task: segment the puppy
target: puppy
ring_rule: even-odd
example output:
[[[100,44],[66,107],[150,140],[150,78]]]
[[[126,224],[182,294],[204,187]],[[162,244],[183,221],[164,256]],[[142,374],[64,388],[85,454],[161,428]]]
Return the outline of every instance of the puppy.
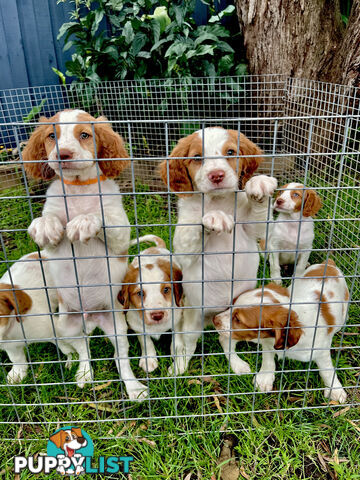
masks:
[[[10,270],[6,272],[0,280],[0,349],[6,351],[13,365],[7,376],[8,383],[12,384],[21,382],[27,374],[28,364],[24,350],[27,344],[49,341],[58,345],[59,349],[68,357],[67,367],[71,366],[72,353],[77,352],[77,341],[69,343],[63,340],[55,340],[55,336],[59,333],[59,319],[57,315],[53,315],[53,324],[50,315],[56,311],[58,304],[56,290],[49,288],[47,296],[38,254],[36,252],[24,256],[12,265]],[[41,255],[43,269],[46,282],[50,282],[49,264],[43,251]]]
[[[281,284],[281,278],[280,265],[293,264],[297,263],[294,268],[294,275],[301,277],[305,271],[311,251],[314,238],[314,223],[312,217],[321,209],[321,200],[317,193],[313,190],[305,190],[303,185],[298,183],[290,183],[280,188],[285,189],[278,193],[274,205],[274,210],[280,213],[274,223],[269,224],[268,241],[268,249],[270,252],[270,265],[271,277],[275,283]],[[265,245],[263,240],[262,246],[264,250]]]
[[[345,324],[349,292],[342,273],[330,258],[327,263],[313,265],[306,270],[302,279],[297,278],[288,289],[272,284],[265,286],[263,292],[261,287],[244,293],[237,298],[234,307],[214,317],[214,326],[221,331],[219,335],[225,338],[230,346],[230,363],[235,352],[236,343],[241,340],[260,342],[263,349],[263,358],[261,368],[255,378],[255,385],[262,392],[272,391],[275,378],[275,350],[283,350],[277,355],[304,362],[315,361],[325,385],[324,396],[344,404],[347,396],[337,376],[332,363],[330,350],[333,336]],[[291,289],[293,291],[292,304],[289,306]]]
[[[50,437],[50,441],[52,441],[56,446],[58,448],[64,451],[65,455],[57,455],[58,459],[66,457],[77,457],[78,460],[83,456],[79,453],[76,451],[87,446],[87,442],[86,438],[82,434],[81,428],[72,428],[68,430],[60,430],[55,434]],[[76,465],[75,474],[78,475],[84,471],[84,467],[81,465]],[[65,467],[61,465],[57,469],[58,473],[65,475]]]
[[[177,361],[177,373],[183,374],[195,350],[197,341],[204,327],[210,324],[213,316],[226,308],[241,292],[255,287],[259,262],[259,254],[257,248],[257,239],[262,238],[264,233],[268,214],[268,202],[277,185],[277,179],[263,175],[252,177],[262,160],[262,151],[252,142],[241,133],[238,139],[238,132],[217,127],[213,127],[198,131],[187,137],[181,139],[171,153],[169,161],[161,162],[161,177],[171,190],[178,194],[178,220],[174,236],[174,251],[182,269],[185,306],[198,308],[184,308],[183,332],[182,341],[178,341],[175,350]],[[236,373],[250,372],[249,365],[237,356]]]
[[[58,176],[50,185],[41,217],[34,219],[28,230],[29,234],[40,247],[44,248],[49,259],[51,276],[59,294],[60,334],[64,336],[77,337],[91,332],[97,327],[104,331],[114,345],[117,367],[131,399],[141,399],[147,395],[144,386],[134,378],[128,357],[127,324],[121,307],[117,302],[117,293],[127,269],[126,259],[130,238],[129,222],[123,207],[118,185],[111,178],[116,177],[128,164],[127,155],[122,138],[113,130],[104,117],[96,119],[81,110],[66,110],[57,114],[35,130],[22,154],[27,173],[36,178],[43,178],[44,174]],[[77,383],[81,386],[92,379],[88,342],[85,336],[79,353],[80,367],[77,374]]]
[[[129,325],[138,335],[142,351],[142,357],[139,362],[139,366],[146,372],[151,372],[158,367],[157,355],[151,337],[158,340],[163,333],[170,330],[178,331],[180,328],[182,296],[182,272],[174,257],[172,257],[163,240],[155,235],[146,235],[130,243],[145,242],[154,242],[156,247],[147,248],[136,257],[129,266],[123,282],[123,286],[118,296],[119,301],[127,312],[126,317]]]

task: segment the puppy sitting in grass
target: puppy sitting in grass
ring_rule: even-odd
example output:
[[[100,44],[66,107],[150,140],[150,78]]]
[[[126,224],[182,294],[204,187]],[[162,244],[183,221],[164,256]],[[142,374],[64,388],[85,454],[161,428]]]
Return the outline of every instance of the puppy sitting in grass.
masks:
[[[142,251],[139,256],[136,256],[130,265],[124,279],[122,288],[118,295],[118,299],[127,312],[126,316],[129,326],[137,333],[142,351],[142,357],[139,362],[139,366],[146,372],[151,372],[158,367],[158,361],[156,351],[151,337],[158,340],[162,334],[170,330],[179,331],[179,326],[182,314],[181,308],[183,291],[182,286],[182,272],[175,259],[166,248],[165,242],[160,238],[154,235],[146,235],[130,242],[132,245],[143,242],[154,242],[157,247],[151,247]]]

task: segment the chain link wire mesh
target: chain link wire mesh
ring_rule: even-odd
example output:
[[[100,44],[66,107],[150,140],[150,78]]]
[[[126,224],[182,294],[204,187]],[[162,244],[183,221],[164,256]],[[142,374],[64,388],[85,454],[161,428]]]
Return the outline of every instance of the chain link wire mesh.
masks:
[[[359,262],[360,164],[359,160],[360,126],[359,92],[354,88],[275,75],[261,76],[128,81],[25,88],[0,91],[0,125],[1,275],[23,255],[37,251],[26,230],[33,219],[41,215],[48,185],[26,178],[21,158],[21,151],[33,130],[40,113],[48,118],[63,109],[81,108],[96,117],[105,116],[125,140],[132,162],[117,180],[122,200],[132,228],[131,238],[136,239],[145,234],[155,234],[164,239],[173,255],[172,240],[177,218],[176,198],[161,181],[158,171],[160,161],[167,158],[180,138],[209,126],[220,126],[241,131],[264,151],[265,160],[257,172],[276,176],[279,186],[295,181],[316,190],[324,204],[315,220],[315,237],[309,263],[320,263],[332,257],[345,276],[350,294],[347,310],[346,326],[334,337],[332,348],[333,361],[340,379],[348,394],[347,405],[359,405],[359,313]],[[121,435],[128,421],[145,422],[147,427],[161,435],[161,421],[175,421],[179,430],[197,431],[218,428],[235,430],[249,428],[257,415],[281,415],[286,411],[305,414],[337,405],[323,397],[324,389],[314,364],[279,359],[274,389],[271,393],[257,392],[252,380],[261,363],[261,348],[242,342],[238,344],[238,354],[250,364],[253,373],[239,376],[233,373],[218,341],[218,333],[213,329],[203,331],[187,371],[183,375],[167,374],[174,357],[169,346],[175,332],[166,332],[156,344],[159,366],[153,373],[139,368],[140,349],[135,332],[128,331],[131,363],[135,375],[146,387],[148,398],[142,403],[130,401],[113,361],[114,350],[108,336],[97,328],[85,345],[94,370],[92,380],[81,390],[76,386],[75,374],[78,364],[75,358],[68,369],[56,335],[50,337],[53,343],[26,343],[29,371],[21,384],[8,384],[9,360],[6,351],[0,351],[0,386],[1,424],[14,427],[14,436],[8,430],[3,439],[13,439],[20,424],[26,426],[26,439],[36,439],[44,428],[71,423],[92,424],[99,438]],[[46,290],[49,310],[42,312],[54,326],[55,309],[51,310],[52,290],[46,280],[46,261],[40,263],[40,289]],[[261,261],[257,277],[258,285],[265,285],[270,279],[267,264]],[[130,262],[145,246],[138,244],[129,250]],[[291,274],[285,272],[285,284],[290,285]],[[39,262],[35,255],[30,261]]]

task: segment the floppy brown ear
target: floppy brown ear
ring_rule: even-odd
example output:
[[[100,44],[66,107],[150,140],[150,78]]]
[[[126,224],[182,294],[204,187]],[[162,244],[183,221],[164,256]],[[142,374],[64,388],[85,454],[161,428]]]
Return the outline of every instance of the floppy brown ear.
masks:
[[[175,298],[176,304],[177,306],[181,306],[181,302],[183,294],[183,290],[182,283],[179,282],[181,282],[183,277],[182,272],[179,268],[172,263],[172,277],[173,281],[178,282],[180,283],[173,283],[173,290]]]
[[[46,125],[40,125],[33,132],[22,153],[22,159],[23,157],[25,171],[32,177],[38,179],[49,180],[55,176],[55,171],[51,168],[47,162],[33,162],[33,160],[46,160],[47,156],[44,143],[44,134],[47,127]],[[45,117],[41,117],[39,121],[44,122],[49,120]]]
[[[128,310],[129,308],[129,285],[123,285],[119,293],[118,294],[118,300],[123,307],[124,310]],[[127,279],[124,279],[124,283],[126,280]]]
[[[77,436],[78,437],[83,437],[82,433],[81,428],[71,428],[72,432],[74,432]]]
[[[99,166],[104,175],[110,178],[116,177],[131,163],[127,160],[101,160],[104,159],[109,159],[130,158],[125,148],[123,139],[119,134],[114,131],[109,123],[101,123],[97,124],[95,121],[94,126],[96,137],[97,155],[99,159]],[[107,121],[106,117],[99,117],[96,122]]]
[[[186,192],[194,190],[190,176],[186,167],[184,158],[176,159],[178,158],[170,158],[172,159],[162,161],[159,168],[160,172],[160,175],[164,183],[169,187],[171,191],[178,192]],[[178,144],[174,148],[169,157],[188,157],[190,146],[195,134],[193,134],[179,140]],[[169,182],[168,184],[167,165],[169,170]]]
[[[281,349],[289,348],[297,344],[303,332],[300,322],[298,320],[298,315],[293,311],[290,312],[289,326],[286,329],[289,316],[288,310],[284,308],[281,308],[278,313],[276,318],[273,319],[274,323],[274,328],[275,338],[274,349],[278,350]]]
[[[317,193],[313,190],[306,190],[305,195],[305,199],[303,209],[303,216],[307,217],[311,217],[317,214],[320,209],[322,205],[321,199]]]
[[[262,161],[264,160],[263,157],[246,157],[249,155],[262,155],[263,151],[254,143],[245,136],[244,134],[240,133],[240,138],[238,143],[238,132],[235,130],[229,130],[230,135],[231,135],[236,143],[237,145],[239,142],[239,149],[241,161],[241,170],[239,167],[239,177],[241,184],[239,188],[243,189],[246,183],[251,177],[257,169]]]
[[[18,286],[14,285],[14,291],[10,284],[0,284],[0,292],[0,298],[9,306],[10,310],[14,309],[16,315],[20,315],[24,314],[31,308],[32,304],[32,300],[30,296],[22,290],[18,290]],[[20,322],[20,318],[16,317],[17,321]]]
[[[63,443],[62,440],[63,436],[65,432],[62,430],[60,430],[60,431],[56,433],[49,438],[56,446],[57,448],[61,448]]]

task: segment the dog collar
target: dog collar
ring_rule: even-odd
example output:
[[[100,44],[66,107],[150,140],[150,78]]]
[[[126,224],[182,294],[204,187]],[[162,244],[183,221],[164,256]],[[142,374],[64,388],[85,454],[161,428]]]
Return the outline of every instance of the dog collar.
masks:
[[[107,177],[105,175],[101,175],[97,178],[94,178],[83,181],[79,180],[75,180],[71,181],[69,180],[63,179],[63,183],[67,185],[70,185],[81,186],[94,184],[99,182],[97,181],[103,181],[107,180]]]

